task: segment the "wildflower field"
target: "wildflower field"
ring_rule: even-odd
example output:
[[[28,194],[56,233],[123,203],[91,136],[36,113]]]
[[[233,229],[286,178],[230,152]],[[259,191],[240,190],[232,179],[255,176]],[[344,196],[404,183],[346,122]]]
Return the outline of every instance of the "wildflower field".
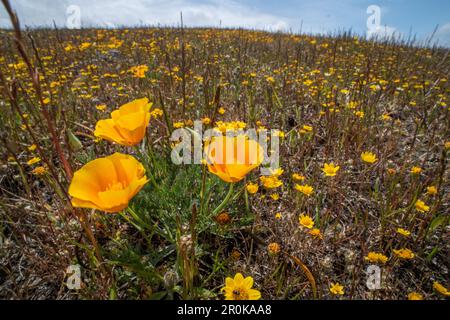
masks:
[[[342,299],[444,299],[449,296],[449,208],[448,185],[450,58],[448,49],[415,46],[412,42],[368,41],[348,33],[328,37],[229,29],[154,28],[118,29],[54,29],[24,30],[11,10],[14,29],[0,31],[0,298],[7,299]],[[205,150],[200,163],[177,164],[172,155],[180,142],[173,139],[174,132],[183,132]],[[262,150],[261,144],[244,133],[248,129],[272,132],[267,145],[278,139],[279,167],[261,175],[262,158],[276,150]],[[245,153],[244,163],[219,163],[216,156],[230,147]],[[219,135],[203,141],[194,127],[196,120]],[[71,269],[80,271],[80,282],[76,285]],[[239,132],[239,136],[227,136],[224,132]]]

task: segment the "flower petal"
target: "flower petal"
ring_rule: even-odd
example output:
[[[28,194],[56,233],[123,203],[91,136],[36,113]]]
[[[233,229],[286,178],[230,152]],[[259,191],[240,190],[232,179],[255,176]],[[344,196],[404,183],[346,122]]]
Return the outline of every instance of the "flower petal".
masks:
[[[232,287],[230,288],[234,287],[234,279],[230,277],[227,277],[225,281],[225,283],[226,287],[224,288],[230,287]]]
[[[92,202],[99,203],[100,201],[97,194],[101,189],[101,185],[97,181],[92,178],[88,170],[82,168],[74,173],[68,192],[70,196],[77,198],[81,200],[84,200]]]
[[[246,289],[251,289],[253,285],[254,281],[252,277],[249,276],[247,277],[243,280],[243,284]]]
[[[260,291],[259,291],[255,289],[250,289],[249,291],[248,289],[249,300],[259,300],[261,298],[261,294]]]
[[[119,127],[124,129],[130,132],[134,132],[136,129],[145,128],[148,124],[149,117],[147,117],[148,113],[146,112],[139,111],[137,112],[132,113],[119,117],[115,122]],[[142,130],[138,132],[140,134]]]
[[[117,129],[113,120],[111,119],[106,119],[104,120],[100,120],[97,122],[94,134],[96,137],[100,137],[109,141],[118,143],[124,145],[126,142],[123,137]]]
[[[116,212],[120,211],[124,209],[128,206],[129,199],[128,194],[128,189],[122,190],[112,190],[101,192],[98,195],[104,205],[103,210],[109,212]]]
[[[142,164],[133,157],[129,155],[125,155],[120,153],[115,153],[108,157],[112,162],[114,166],[117,176],[118,181],[125,182],[129,184],[138,179],[142,178],[145,174],[145,170]]]
[[[124,116],[128,114],[137,112],[142,111],[146,111],[147,113],[150,109],[151,105],[148,100],[148,98],[140,98],[142,99],[137,99],[127,103],[121,106],[118,110],[121,116]]]
[[[234,278],[235,286],[240,286],[242,283],[244,279],[243,275],[241,273],[237,273]]]
[[[104,209],[93,202],[76,198],[73,198],[72,197],[71,202],[74,207],[85,208],[90,208],[95,209],[102,210]]]

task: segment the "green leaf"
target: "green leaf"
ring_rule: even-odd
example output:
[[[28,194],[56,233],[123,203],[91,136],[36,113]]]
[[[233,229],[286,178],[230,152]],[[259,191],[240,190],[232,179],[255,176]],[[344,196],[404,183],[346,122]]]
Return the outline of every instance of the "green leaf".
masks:
[[[152,294],[149,298],[149,300],[162,300],[167,294],[167,292],[165,291],[159,291],[161,292],[156,292]]]
[[[70,147],[74,152],[78,151],[83,148],[83,146],[79,139],[78,139],[70,129],[67,130],[68,139]]]
[[[441,215],[436,217],[431,221],[430,226],[430,231],[434,231],[440,226],[444,224],[447,224],[446,219],[447,221],[447,216],[445,215]]]
[[[426,259],[428,260],[426,261],[431,261],[435,255],[439,252],[439,248],[437,246],[435,247],[434,247],[432,251],[428,254]]]

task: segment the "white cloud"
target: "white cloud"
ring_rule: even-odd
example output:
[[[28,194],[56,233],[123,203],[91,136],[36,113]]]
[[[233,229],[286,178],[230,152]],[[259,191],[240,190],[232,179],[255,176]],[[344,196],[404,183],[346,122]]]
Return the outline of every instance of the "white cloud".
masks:
[[[367,29],[366,34],[367,39],[383,40],[395,38],[401,38],[402,34],[395,29],[394,27],[386,25],[381,24],[382,19],[386,14],[390,10],[386,7],[381,7],[377,5],[369,5],[366,10],[367,15],[366,24]]]
[[[367,38],[375,38],[382,39],[393,37],[397,38],[405,35],[391,25],[383,26],[384,17],[389,8],[385,7],[379,7],[383,14],[378,24],[371,29],[366,27],[366,20],[371,16],[366,11],[366,7],[358,0],[341,1],[321,0],[308,1],[292,0],[278,0],[270,3],[259,0],[240,1],[236,0],[57,0],[12,0],[12,6],[17,12],[22,25],[31,27],[42,26],[53,26],[53,22],[59,27],[65,27],[71,13],[66,13],[67,8],[72,5],[79,6],[81,13],[81,23],[83,27],[97,26],[102,27],[141,26],[146,25],[177,26],[180,22],[180,12],[183,12],[184,24],[189,27],[204,26],[240,27],[261,29],[270,31],[289,30],[296,32],[335,34],[350,30],[359,34],[366,34]],[[439,39],[439,44],[450,47],[450,21],[439,28],[433,39]],[[10,27],[10,21],[2,5],[0,5],[0,27]],[[424,40],[424,36],[420,36],[420,40]]]
[[[368,29],[366,33],[366,37],[369,39],[383,40],[388,39],[394,38],[398,38],[402,36],[402,34],[393,27],[387,26],[378,26],[372,29]]]
[[[436,39],[438,44],[443,46],[450,47],[450,22],[448,22],[437,29],[436,33],[434,35],[433,39]]]
[[[37,1],[33,0],[16,0],[13,4],[23,25],[33,26],[46,25],[53,25],[53,20],[60,27],[65,26],[66,10],[70,5],[80,6],[82,26],[88,27],[92,26],[153,25],[168,25],[173,26],[180,23],[180,12],[183,12],[183,19],[186,26],[210,26],[237,27],[237,26],[269,30],[286,30],[290,25],[290,19],[282,16],[278,16],[263,12],[242,4],[234,0],[204,0],[200,1],[190,0],[176,0],[172,1],[152,0],[115,0],[103,1],[81,0],[65,0],[56,2],[48,0]],[[0,27],[10,26],[5,18],[7,14],[0,8]]]

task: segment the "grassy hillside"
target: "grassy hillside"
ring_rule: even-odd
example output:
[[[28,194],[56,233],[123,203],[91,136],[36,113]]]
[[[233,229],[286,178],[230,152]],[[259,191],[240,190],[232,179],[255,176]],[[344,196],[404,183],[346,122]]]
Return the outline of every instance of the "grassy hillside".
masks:
[[[448,294],[448,183],[450,60],[448,49],[414,47],[405,43],[369,42],[353,36],[321,37],[240,30],[156,28],[150,29],[0,31],[0,86],[1,160],[0,177],[0,298],[224,299],[225,278],[241,273],[254,279],[253,288],[259,290],[263,299],[405,299],[420,295],[426,299],[440,299]],[[281,170],[266,178],[255,169],[235,184],[229,201],[217,211],[231,184],[218,178],[205,164],[175,165],[169,156],[176,143],[169,140],[172,130],[183,127],[193,128],[194,120],[202,120],[204,128],[237,126],[260,129],[278,129]],[[113,213],[75,206],[68,191],[75,172],[90,161],[116,152],[133,156],[143,164],[150,180],[131,200],[128,207]],[[120,145],[95,136],[96,123],[127,102],[146,97],[152,103],[150,121],[143,140],[136,147]],[[78,291],[66,288],[66,267],[80,264],[82,284]],[[368,290],[366,272],[369,265],[380,266],[382,282],[379,290]],[[334,175],[323,168],[332,163],[339,167]],[[106,166],[97,168],[97,175],[111,175]]]

